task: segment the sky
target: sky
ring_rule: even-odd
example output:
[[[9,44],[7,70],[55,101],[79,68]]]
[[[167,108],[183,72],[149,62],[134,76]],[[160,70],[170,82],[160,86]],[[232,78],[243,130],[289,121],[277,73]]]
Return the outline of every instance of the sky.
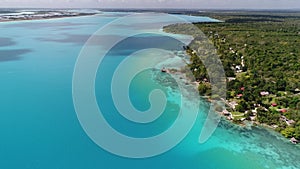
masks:
[[[212,9],[216,8],[221,9],[300,9],[300,0],[0,0],[0,7],[3,8],[66,8],[182,8],[186,9],[190,8],[205,9]]]

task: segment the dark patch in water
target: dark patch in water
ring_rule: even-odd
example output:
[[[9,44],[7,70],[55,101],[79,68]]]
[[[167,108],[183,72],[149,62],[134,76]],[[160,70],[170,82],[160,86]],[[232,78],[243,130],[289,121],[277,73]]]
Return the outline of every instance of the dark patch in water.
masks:
[[[23,55],[32,51],[29,49],[18,49],[16,50],[0,50],[0,62],[13,61],[17,60],[21,60],[22,59],[21,55]]]
[[[32,29],[50,28],[65,27],[83,26],[86,25],[97,25],[94,23],[81,23],[63,22],[23,22],[25,23],[20,23],[10,24],[3,26],[6,28],[14,28],[18,27]]]
[[[12,46],[16,44],[16,42],[15,42],[10,38],[1,38],[0,36],[0,47],[8,46]]]
[[[128,38],[118,35],[94,35],[92,41],[88,44],[101,47],[104,49],[108,49],[108,46],[104,46],[107,44],[111,44],[113,42],[121,41],[115,45],[110,51],[109,55],[114,56],[116,55],[121,56],[126,56],[136,51],[144,49],[153,48],[158,48],[168,50],[182,50],[183,43],[178,41],[173,38],[166,36],[159,35],[153,34],[143,34],[135,36],[127,37]],[[37,40],[49,42],[68,43],[76,45],[84,45],[91,35],[81,34],[65,34],[61,36],[65,38],[37,38]]]
[[[76,45],[84,45],[91,36],[91,35],[83,35],[70,34],[66,34],[65,33],[64,38],[57,39],[53,38],[37,38],[37,40],[50,42],[67,43],[73,44]],[[94,41],[90,41],[89,45],[97,45],[101,44],[99,42],[100,39],[105,39],[106,42],[113,42],[121,38],[121,36],[115,35],[95,35],[93,39],[92,40]]]
[[[126,27],[126,29],[140,30],[141,29],[158,29],[166,25],[169,25],[175,22],[165,21],[166,22],[160,21],[162,22],[154,22],[156,23],[150,22],[144,22],[141,24],[135,24],[125,23],[121,23],[113,24],[112,27],[117,28],[121,28]],[[180,22],[182,21],[177,21]]]
[[[186,45],[185,44],[171,37],[154,34],[141,34],[135,36],[129,37],[123,40],[117,44],[109,51],[108,55],[111,56],[128,56],[131,54],[140,50],[147,49],[151,48],[162,49],[169,51],[177,51],[182,50],[182,46]]]
[[[127,14],[128,13],[123,14],[119,13],[121,14],[101,14],[97,16],[106,17],[110,17],[115,18],[122,17],[130,15],[129,13]]]

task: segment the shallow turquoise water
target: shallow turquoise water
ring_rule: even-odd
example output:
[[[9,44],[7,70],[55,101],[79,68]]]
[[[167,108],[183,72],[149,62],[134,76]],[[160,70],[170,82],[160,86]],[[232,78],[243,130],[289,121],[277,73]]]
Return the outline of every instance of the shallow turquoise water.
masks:
[[[186,138],[173,149],[159,156],[145,159],[131,159],[115,156],[101,149],[89,139],[79,124],[74,108],[72,98],[72,77],[75,63],[82,46],[91,34],[111,21],[118,18],[122,13],[106,13],[102,15],[73,18],[56,19],[50,20],[0,23],[0,56],[0,75],[1,81],[0,86],[0,131],[1,135],[0,144],[0,168],[7,169],[15,169],[19,168],[30,169],[52,169],[56,168],[69,169],[85,169],[106,168],[111,169],[128,168],[137,169],[141,168],[204,169],[261,169],[268,168],[273,169],[277,168],[298,169],[300,165],[300,148],[291,144],[286,140],[275,133],[260,128],[244,129],[239,128],[222,121],[213,136],[204,144],[199,144],[198,139],[208,108],[207,103],[202,103],[197,121],[193,128]],[[133,124],[123,119],[114,109],[111,99],[107,99],[109,95],[109,89],[106,83],[110,78],[115,66],[131,51],[135,40],[131,39],[123,48],[129,49],[125,53],[119,52],[107,56],[97,75],[96,83],[97,87],[95,91],[101,108],[107,112],[106,118],[117,131],[136,137],[146,137],[154,135],[169,127],[176,117],[178,112],[177,97],[170,95],[166,111],[162,117],[150,126]],[[159,71],[148,70],[140,74],[134,79],[130,88],[130,95],[133,103],[140,111],[149,108],[147,97],[152,88],[159,88],[166,92],[170,90],[164,82],[152,77],[154,76],[166,79]],[[126,29],[148,29],[150,24],[152,30],[159,30],[162,23],[156,24],[157,20],[145,19],[145,28],[133,27],[130,23],[119,23],[122,28],[116,36],[126,36]],[[189,41],[191,37],[179,36],[182,40]],[[191,18],[203,21],[209,18]],[[176,93],[176,86],[173,87],[172,92]],[[149,35],[142,38],[154,38]]]

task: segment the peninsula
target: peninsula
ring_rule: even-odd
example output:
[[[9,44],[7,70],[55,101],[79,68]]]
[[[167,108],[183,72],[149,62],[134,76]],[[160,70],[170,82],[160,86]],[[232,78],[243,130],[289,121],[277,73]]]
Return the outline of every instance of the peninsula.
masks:
[[[219,112],[234,123],[243,124],[250,121],[253,125],[264,125],[270,127],[279,132],[284,136],[291,139],[291,142],[296,143],[300,138],[300,52],[299,48],[300,44],[300,12],[290,11],[228,11],[195,12],[190,14],[200,16],[207,16],[218,19],[224,22],[214,23],[194,23],[205,35],[215,47],[218,55],[223,64],[227,79],[227,98],[223,98],[227,109]],[[200,59],[203,38],[195,36],[193,33],[182,29],[180,24],[176,24],[163,27],[166,32],[181,34],[188,34],[194,36],[194,39],[186,49],[187,53],[191,56],[191,63],[187,66],[193,73],[197,81],[200,95],[205,96],[211,96],[211,86],[206,69]]]

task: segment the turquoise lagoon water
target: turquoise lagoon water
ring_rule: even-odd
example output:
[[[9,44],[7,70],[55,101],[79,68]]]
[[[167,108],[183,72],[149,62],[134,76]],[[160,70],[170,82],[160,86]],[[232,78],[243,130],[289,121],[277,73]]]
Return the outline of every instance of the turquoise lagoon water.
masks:
[[[0,169],[97,169],[101,168],[114,169],[124,168],[137,169],[143,168],[190,169],[300,169],[300,148],[291,144],[281,136],[271,131],[257,127],[247,129],[238,127],[224,121],[221,122],[212,137],[204,144],[197,143],[209,106],[202,101],[196,123],[189,134],[181,143],[171,150],[161,155],[150,158],[140,159],[132,159],[120,157],[109,153],[97,146],[84,132],[77,118],[72,99],[72,78],[75,65],[79,52],[86,41],[94,32],[108,23],[124,15],[123,13],[105,13],[95,16],[34,21],[13,22],[0,24],[0,106]],[[119,62],[123,60],[125,56],[137,50],[143,49],[150,41],[169,41],[166,37],[148,34],[128,39],[126,43],[117,46],[115,51],[106,56],[103,63],[99,68],[96,80],[96,91],[99,107],[106,112],[105,117],[117,131],[136,137],[147,137],[155,135],[170,127],[178,114],[178,88],[169,76],[162,74],[157,70],[146,70],[134,78],[130,87],[130,98],[137,109],[142,110],[149,108],[148,95],[153,88],[159,88],[166,92],[169,100],[163,116],[149,126],[132,123],[123,119],[114,108],[110,94],[109,82],[112,74]],[[161,33],[161,27],[164,22],[158,23],[157,19],[144,19],[137,22],[145,22],[146,27],[135,27],[128,23],[120,23],[115,35],[108,35],[110,39],[116,36],[126,36],[126,29],[150,29]],[[172,35],[185,41],[190,41],[191,37],[179,35]],[[210,18],[192,17],[193,21],[206,21]],[[174,44],[178,47],[182,44]],[[174,50],[171,44],[170,50]]]

